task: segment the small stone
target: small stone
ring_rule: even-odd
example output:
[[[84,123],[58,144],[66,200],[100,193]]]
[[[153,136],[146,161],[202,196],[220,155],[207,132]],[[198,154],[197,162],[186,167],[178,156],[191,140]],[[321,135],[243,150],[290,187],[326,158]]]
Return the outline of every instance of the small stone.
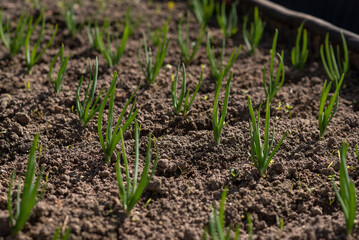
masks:
[[[18,136],[22,136],[23,134],[23,128],[19,123],[15,122],[13,122],[12,127],[12,131],[16,133]]]
[[[332,148],[333,147],[336,145],[336,141],[335,138],[331,137],[328,139],[328,147]]]
[[[314,216],[321,215],[322,215],[322,210],[319,208],[321,207],[315,206],[312,208],[312,213]]]
[[[4,212],[6,211],[0,211],[0,237],[4,237],[9,235],[10,234],[9,217],[7,213]]]
[[[110,175],[109,171],[105,170],[104,171],[100,171],[99,174],[100,177],[102,178],[106,178]]]
[[[5,153],[8,153],[10,149],[10,144],[6,141],[3,139],[1,139],[0,142],[0,150]]]
[[[19,123],[24,126],[25,125],[26,125],[30,122],[30,118],[27,114],[23,113],[17,113],[15,116],[15,120]]]
[[[55,106],[54,109],[55,113],[59,113],[63,111],[63,108],[59,106]]]
[[[32,144],[31,142],[28,142],[20,144],[17,148],[18,151],[22,153],[26,153],[31,149],[32,145]]]

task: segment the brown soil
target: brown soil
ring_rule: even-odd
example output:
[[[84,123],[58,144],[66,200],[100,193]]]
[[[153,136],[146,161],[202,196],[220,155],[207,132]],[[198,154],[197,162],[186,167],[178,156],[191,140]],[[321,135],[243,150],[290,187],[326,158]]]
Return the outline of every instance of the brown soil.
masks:
[[[176,39],[176,24],[189,7],[179,1],[172,12],[168,10],[167,2],[141,2],[137,5],[110,1],[106,11],[98,8],[95,1],[83,1],[81,8],[75,8],[81,22],[96,14],[102,21],[104,16],[111,16],[112,23],[122,19],[128,6],[132,6],[132,15],[142,18],[142,24],[130,38],[124,55],[119,64],[112,69],[108,67],[103,57],[89,47],[85,27],[71,40],[58,6],[52,1],[44,1],[47,8],[46,14],[48,23],[59,25],[59,31],[52,46],[35,66],[30,76],[26,72],[24,56],[22,52],[12,59],[7,56],[7,50],[0,44],[0,231],[1,239],[9,239],[8,230],[7,192],[11,172],[16,169],[17,176],[24,176],[31,140],[36,133],[40,133],[41,156],[38,163],[49,173],[49,182],[45,194],[34,210],[18,239],[51,239],[56,229],[65,224],[71,229],[71,239],[200,239],[207,222],[212,203],[219,200],[224,186],[229,186],[226,208],[226,225],[241,224],[241,239],[248,239],[247,212],[252,215],[254,230],[254,239],[359,239],[359,227],[355,228],[352,236],[346,236],[344,218],[337,200],[330,204],[335,195],[328,175],[339,174],[339,162],[336,152],[344,140],[350,144],[348,163],[351,177],[358,186],[359,167],[352,148],[359,143],[359,102],[358,71],[352,69],[345,80],[337,112],[329,126],[325,139],[319,142],[317,117],[321,88],[326,77],[317,53],[312,53],[303,72],[292,69],[289,52],[295,39],[282,40],[276,49],[285,49],[286,78],[284,85],[275,98],[271,107],[272,122],[276,123],[276,143],[285,131],[291,130],[269,167],[266,177],[260,178],[249,157],[250,146],[248,125],[249,116],[247,96],[251,96],[255,110],[263,102],[265,97],[262,85],[262,65],[269,66],[271,45],[274,29],[267,28],[258,50],[254,56],[249,56],[245,46],[233,68],[234,76],[232,83],[226,125],[222,134],[220,145],[214,144],[211,119],[215,85],[209,76],[209,66],[204,41],[195,60],[187,69],[189,88],[194,89],[199,77],[202,64],[206,65],[202,86],[188,116],[184,119],[173,114],[170,91],[171,77],[175,72],[181,54]],[[74,107],[77,84],[82,74],[88,79],[88,58],[94,59],[99,56],[99,78],[98,87],[108,88],[115,70],[119,71],[119,81],[116,88],[115,111],[117,117],[125,102],[140,82],[141,87],[137,95],[138,120],[142,126],[141,137],[141,160],[144,156],[148,132],[152,132],[158,140],[159,154],[158,170],[130,216],[126,216],[121,205],[116,181],[114,164],[106,166],[97,135],[97,120],[92,120],[86,129],[80,124]],[[147,21],[152,30],[164,23],[169,14],[171,18],[169,36],[172,40],[166,58],[155,85],[146,87],[137,59],[137,48]],[[54,94],[48,79],[48,71],[51,60],[62,42],[71,57],[60,94]],[[19,1],[1,1],[0,6],[8,16],[20,16],[24,1]],[[208,29],[210,35],[215,36],[216,51],[220,50],[222,38],[219,29],[214,20]],[[226,56],[243,41],[239,32],[226,44]],[[133,134],[129,131],[125,136],[127,153],[133,153]],[[194,38],[200,27],[191,14],[191,33]],[[276,108],[279,100],[284,107],[287,103],[292,106],[291,115]],[[234,180],[229,173],[231,167],[240,173]],[[280,228],[277,221],[283,219],[284,227]],[[26,91],[25,84],[30,81],[30,91]]]

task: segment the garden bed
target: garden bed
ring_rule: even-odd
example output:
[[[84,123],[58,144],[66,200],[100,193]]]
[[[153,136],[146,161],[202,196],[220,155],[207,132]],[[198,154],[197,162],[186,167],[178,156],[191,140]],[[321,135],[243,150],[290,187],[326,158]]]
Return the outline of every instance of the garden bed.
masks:
[[[71,39],[58,6],[52,1],[44,1],[47,23],[58,24],[59,30],[52,45],[29,75],[26,70],[23,50],[13,58],[9,58],[6,47],[0,46],[0,239],[9,239],[7,195],[11,173],[15,169],[18,176],[24,176],[30,148],[35,134],[40,132],[41,155],[38,162],[49,175],[48,185],[44,195],[35,207],[28,222],[19,235],[19,239],[51,239],[58,227],[71,229],[70,239],[200,239],[207,223],[213,202],[219,202],[223,188],[228,185],[226,209],[226,226],[240,224],[241,239],[248,239],[247,212],[253,217],[253,239],[359,239],[359,228],[355,227],[351,236],[347,236],[343,214],[328,176],[339,173],[338,151],[342,142],[347,141],[350,145],[348,156],[349,175],[358,187],[359,168],[354,152],[354,146],[359,144],[359,99],[358,70],[352,69],[348,72],[340,96],[338,109],[329,126],[324,139],[319,141],[318,116],[320,95],[326,75],[321,62],[319,52],[310,51],[308,61],[303,71],[292,68],[290,53],[296,38],[278,42],[277,51],[284,50],[285,82],[271,104],[271,122],[276,124],[275,144],[279,141],[284,132],[290,132],[274,157],[265,177],[260,177],[250,158],[249,112],[247,98],[249,94],[256,110],[265,100],[262,76],[263,65],[268,69],[274,29],[268,25],[257,50],[253,56],[249,55],[240,31],[226,42],[225,61],[239,44],[244,45],[238,59],[232,67],[233,75],[225,125],[219,146],[214,142],[212,126],[212,111],[216,85],[210,76],[209,63],[204,40],[193,63],[186,67],[188,89],[194,89],[201,73],[201,64],[205,65],[201,88],[186,118],[174,115],[171,97],[171,75],[175,75],[181,54],[177,42],[177,23],[190,7],[181,1],[175,2],[173,10],[168,3],[160,1],[133,3],[121,3],[111,0],[102,10],[96,1],[82,1],[82,5],[75,9],[81,23],[96,14],[101,22],[107,15],[113,23],[123,19],[128,7],[132,7],[132,16],[142,18],[142,22],[129,40],[120,63],[110,69],[103,56],[90,48],[85,27]],[[116,180],[115,164],[106,165],[97,132],[97,113],[86,128],[82,126],[77,115],[75,103],[77,85],[82,75],[88,80],[88,57],[93,61],[97,55],[99,59],[98,88],[109,88],[114,72],[118,70],[119,80],[116,88],[114,114],[118,116],[124,104],[141,82],[141,86],[137,93],[137,121],[141,124],[140,143],[141,163],[144,158],[149,131],[157,138],[159,154],[158,166],[154,176],[139,202],[128,217],[122,207]],[[163,25],[171,15],[168,35],[171,39],[165,61],[154,85],[147,85],[138,63],[137,51],[143,32],[147,32],[146,20],[152,30]],[[62,43],[65,47],[65,55],[71,54],[61,92],[55,95],[48,78],[49,64]],[[1,2],[0,7],[7,15],[19,17],[24,2],[20,1]],[[222,36],[214,17],[208,27],[209,36],[214,36],[215,53],[219,53],[222,45]],[[130,157],[130,165],[133,167],[134,143],[132,130],[127,130],[125,137],[126,150]],[[190,15],[190,36],[194,39],[200,28],[194,16]],[[240,173],[234,179],[230,173],[231,168]],[[47,41],[53,32],[46,32]],[[223,88],[219,99],[225,97]],[[291,110],[286,110],[285,105],[292,106]],[[262,108],[261,119],[265,116]]]

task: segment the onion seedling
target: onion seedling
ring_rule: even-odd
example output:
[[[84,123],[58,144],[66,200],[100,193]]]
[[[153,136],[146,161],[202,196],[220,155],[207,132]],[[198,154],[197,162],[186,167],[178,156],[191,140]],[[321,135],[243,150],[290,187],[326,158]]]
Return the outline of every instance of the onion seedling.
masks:
[[[208,229],[207,227],[206,227],[203,234],[203,239],[206,240],[207,238],[207,230],[209,235],[212,240],[228,240],[232,238],[230,238],[230,234],[232,227],[230,226],[226,231],[225,224],[225,208],[226,198],[228,191],[228,187],[225,187],[222,193],[221,198],[220,204],[219,211],[217,209],[216,204],[213,204],[213,210],[209,217]],[[240,234],[239,230],[240,226],[238,224],[235,229],[235,235],[233,239],[235,240],[239,240],[239,234]]]
[[[107,46],[104,45],[103,39],[105,32],[101,32],[98,28],[99,27],[95,27],[95,38],[94,42],[96,43],[99,50],[106,60],[110,67],[114,67],[113,66],[118,64],[125,50],[126,44],[128,39],[130,35],[130,14],[129,10],[127,10],[125,18],[125,23],[121,41],[121,44],[117,43],[119,42],[119,38],[118,36],[116,40],[115,53],[112,51],[111,46],[111,40],[109,28],[106,28],[106,32]]]
[[[164,29],[164,26],[160,26],[156,28],[155,28],[152,32],[149,25],[147,21],[147,33],[152,44],[152,46],[158,47],[160,46],[163,33]]]
[[[220,61],[218,64],[216,61],[214,51],[211,45],[209,36],[207,34],[207,42],[206,46],[207,54],[209,59],[211,72],[211,75],[217,83],[218,80],[221,76],[223,73],[223,78],[227,75],[231,67],[237,59],[241,50],[242,46],[240,44],[236,52],[234,49],[226,65],[223,70],[223,62],[225,47],[225,40],[223,40],[222,44],[222,48],[220,57]]]
[[[254,9],[254,22],[250,23],[250,28],[248,32],[247,28],[248,16],[247,14],[243,19],[242,32],[244,40],[245,43],[248,49],[250,54],[253,55],[258,46],[259,43],[263,33],[265,27],[265,23],[259,18],[258,8],[257,5]]]
[[[95,31],[96,28],[100,28],[99,27],[97,23],[95,23],[93,28],[91,27],[91,23],[88,23],[87,28],[87,34],[90,46],[93,49],[100,52],[99,44],[98,42],[98,38],[96,38]],[[108,33],[109,29],[110,23],[108,20],[104,20],[104,21],[101,32],[99,34],[100,36],[104,36],[107,31]]]
[[[230,90],[230,83],[232,79],[233,75],[233,72],[231,71],[230,75],[227,81],[226,88],[225,97],[223,103],[222,111],[220,119],[218,119],[219,115],[219,95],[221,88],[222,84],[222,80],[224,77],[224,72],[222,72],[222,74],[218,81],[217,81],[215,93],[214,103],[212,117],[212,122],[214,135],[214,139],[217,145],[218,144],[220,143],[220,137],[223,127],[228,123],[226,122],[225,121],[225,117],[227,110],[229,96]]]
[[[181,52],[183,61],[186,65],[190,64],[198,51],[200,46],[201,46],[202,41],[205,34],[205,25],[202,25],[202,26],[198,34],[194,43],[190,42],[189,35],[189,15],[187,11],[187,23],[185,31],[183,35],[182,24],[183,19],[181,18],[178,24],[178,42]]]
[[[262,146],[262,138],[259,125],[260,119],[260,114],[261,104],[258,110],[257,118],[255,117],[252,105],[250,96],[248,96],[248,103],[251,119],[249,126],[250,133],[251,139],[251,158],[260,175],[260,176],[264,176],[266,172],[267,168],[273,157],[278,150],[287,134],[287,131],[278,143],[274,148],[272,152],[270,152],[274,142],[275,124],[273,127],[272,138],[270,142],[269,141],[270,114],[270,101],[271,100],[267,99],[266,104],[266,115],[265,120],[264,139],[264,143]]]
[[[234,35],[237,31],[238,18],[237,13],[237,8],[238,2],[234,1],[231,5],[230,13],[228,17],[228,19],[226,15],[226,2],[222,0],[221,4],[219,3],[216,4],[216,13],[217,21],[220,27],[225,38],[229,38]]]
[[[68,56],[64,58],[64,46],[62,43],[62,45],[58,52],[54,57],[50,65],[49,72],[49,76],[50,82],[54,89],[55,93],[59,93],[60,92],[63,79],[65,73],[67,68],[67,64],[69,59],[69,56]],[[53,67],[56,61],[59,56],[60,56],[60,68],[57,74],[56,80],[52,78],[52,73]]]
[[[125,186],[123,177],[121,172],[119,160],[120,154],[117,156],[116,169],[116,175],[121,201],[125,211],[129,214],[133,208],[140,198],[144,190],[152,178],[156,169],[158,160],[158,149],[155,142],[156,152],[156,156],[152,168],[151,172],[149,173],[150,168],[151,156],[151,133],[149,133],[146,155],[146,158],[141,177],[138,182],[139,153],[139,129],[137,121],[135,119],[134,124],[135,146],[135,164],[132,179],[130,176],[130,172],[127,159],[122,129],[119,130],[122,152],[122,158],[124,163],[125,171],[126,186]]]
[[[263,73],[263,82],[266,98],[268,98],[270,102],[276,94],[281,88],[284,82],[285,74],[283,59],[284,52],[283,49],[280,56],[277,52],[277,56],[279,57],[279,64],[275,78],[273,72],[274,59],[276,52],[276,47],[278,34],[278,30],[276,28],[271,51],[270,71],[269,76],[269,85],[267,85],[265,77],[266,69],[264,66]]]
[[[36,153],[39,134],[36,134],[34,138],[32,146],[30,152],[25,177],[24,186],[21,192],[20,182],[17,186],[16,209],[15,215],[13,211],[12,200],[12,191],[13,183],[15,179],[16,171],[14,170],[11,176],[9,186],[7,208],[8,206],[11,235],[15,236],[18,232],[22,230],[31,214],[32,210],[36,204],[41,198],[46,188],[48,177],[46,174],[46,182],[41,192],[37,193],[40,187],[40,182],[43,174],[43,170],[42,168],[35,181],[36,165]]]
[[[359,152],[357,144],[355,147],[356,158],[357,157],[359,163]]]
[[[326,129],[334,115],[336,111],[338,105],[339,99],[339,91],[343,82],[344,77],[343,73],[339,83],[336,87],[335,93],[331,96],[328,104],[326,108],[325,107],[325,106],[331,86],[332,82],[330,82],[327,86],[327,81],[325,81],[322,90],[320,100],[320,105],[318,117],[319,126],[320,134],[320,138],[323,138]]]
[[[203,75],[203,67],[202,69],[199,81],[193,94],[189,102],[188,103],[189,97],[189,91],[188,89],[186,94],[186,71],[185,66],[182,62],[183,77],[182,88],[181,93],[179,97],[179,99],[177,99],[177,86],[178,76],[180,69],[181,64],[178,64],[176,77],[174,78],[172,75],[172,84],[171,93],[173,106],[176,114],[179,114],[182,110],[182,102],[184,106],[183,109],[183,117],[185,117],[189,110],[189,109],[193,102],[197,93],[198,92],[202,81]],[[184,99],[184,104],[183,102]]]
[[[115,90],[117,79],[117,71],[115,71],[113,79],[110,88],[100,106],[98,120],[98,132],[100,143],[105,155],[105,162],[110,165],[111,158],[116,147],[119,141],[121,136],[120,131],[125,132],[135,118],[137,114],[137,108],[134,112],[135,102],[136,104],[136,98],[132,101],[136,93],[139,88],[139,85],[131,96],[126,103],[118,119],[113,131],[113,108],[114,104]],[[110,97],[109,104],[108,117],[108,121],[106,129],[106,133],[105,140],[102,132],[102,117],[105,106],[107,102],[108,97]],[[132,102],[132,106],[129,113],[125,119],[125,123],[120,127],[120,125],[127,109],[127,108],[131,102]]]
[[[347,233],[350,234],[354,226],[355,216],[356,218],[357,200],[356,191],[354,183],[349,177],[346,162],[346,156],[349,145],[348,143],[343,142],[341,146],[341,150],[339,152],[339,157],[341,161],[340,164],[340,192],[337,187],[333,179],[333,184],[334,190],[339,201],[341,205],[345,220]]]
[[[154,84],[156,81],[156,76],[158,75],[159,71],[163,64],[164,59],[168,50],[169,40],[167,40],[167,35],[168,29],[169,19],[168,19],[165,24],[163,29],[162,40],[157,50],[157,52],[154,64],[152,64],[152,52],[151,48],[147,46],[147,43],[146,38],[144,32],[143,35],[143,40],[145,55],[145,61],[143,64],[141,54],[142,43],[140,42],[139,48],[138,51],[138,59],[141,69],[145,76],[147,85],[148,84]]]
[[[343,51],[344,57],[342,60],[340,54],[339,45],[337,45],[337,49],[336,56],[334,51],[333,46],[329,44],[329,33],[326,34],[325,40],[325,44],[320,46],[320,52],[323,65],[324,68],[328,76],[331,81],[334,81],[335,85],[336,88],[338,84],[342,75],[343,74],[344,74],[344,78],[349,68],[349,61],[348,50],[345,38],[342,32],[341,31],[341,36],[343,47]],[[324,47],[325,49],[325,54],[324,51]]]
[[[208,21],[209,21],[213,14],[215,6],[214,0],[194,0],[192,1],[193,7],[193,11],[198,21],[201,25],[206,25]]]
[[[82,26],[78,27],[77,28],[76,22],[76,18],[74,10],[74,2],[71,1],[67,3],[65,7],[66,8],[65,11],[64,17],[66,25],[69,30],[71,37],[74,38],[76,34]]]
[[[3,9],[0,13],[0,37],[3,43],[10,53],[10,57],[14,57],[20,50],[21,48],[24,44],[25,43],[24,38],[25,29],[29,20],[29,17],[22,12],[17,22],[15,29],[12,29],[11,26],[10,20],[8,17],[4,22],[3,17]]]
[[[96,88],[98,76],[98,59],[96,56],[95,70],[93,74],[91,61],[89,58],[90,73],[90,77],[85,91],[85,95],[83,100],[81,104],[79,98],[79,97],[83,80],[83,76],[82,76],[78,85],[76,96],[76,106],[78,114],[82,124],[87,127],[88,122],[91,120],[95,113],[99,111],[101,104],[102,103],[98,104],[101,95],[103,91],[103,87],[94,102],[94,95]],[[90,83],[92,82],[91,88],[90,88]]]
[[[295,47],[292,48],[291,55],[291,60],[294,67],[301,70],[303,69],[305,64],[307,60],[308,55],[307,42],[307,30],[305,29],[303,30],[304,25],[305,21],[303,21],[299,27],[297,31],[296,43]],[[300,42],[302,34],[303,31],[302,48],[300,46]]]
[[[63,229],[60,227],[58,227],[55,232],[54,237],[53,235],[53,240],[60,240],[58,239],[64,240],[68,240],[70,236],[71,229],[68,227],[67,227],[64,229]]]
[[[33,26],[32,25],[33,18],[31,16],[29,21],[28,22],[28,28],[25,40],[25,55],[26,65],[29,73],[31,73],[31,71],[32,67],[36,64],[41,57],[50,46],[52,43],[56,34],[58,27],[56,23],[56,25],[53,33],[50,39],[43,50],[38,54],[37,53],[39,47],[42,39],[45,26],[45,22],[44,11],[42,11],[40,15],[35,22]],[[30,38],[36,27],[40,22],[41,20],[41,27],[39,35],[35,44],[33,47],[32,51],[30,51]]]

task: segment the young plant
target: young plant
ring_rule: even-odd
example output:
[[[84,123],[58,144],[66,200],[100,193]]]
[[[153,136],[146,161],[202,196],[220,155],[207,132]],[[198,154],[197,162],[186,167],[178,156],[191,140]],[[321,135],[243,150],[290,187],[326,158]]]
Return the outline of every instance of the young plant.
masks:
[[[334,190],[339,201],[341,205],[345,220],[347,233],[350,234],[354,226],[355,216],[356,218],[357,200],[356,191],[354,183],[349,177],[346,162],[346,156],[349,144],[343,142],[341,146],[341,150],[339,152],[339,157],[341,161],[340,164],[340,193],[333,179],[333,184]]]
[[[125,169],[125,173],[126,186],[122,175],[119,161],[120,153],[117,157],[116,168],[116,175],[121,201],[125,211],[129,214],[133,208],[140,198],[144,190],[152,178],[156,169],[158,160],[158,150],[156,145],[156,156],[150,174],[149,174],[151,158],[151,133],[149,133],[146,155],[146,158],[141,177],[138,182],[139,153],[139,129],[137,121],[135,119],[134,124],[135,146],[135,164],[132,179],[130,176],[130,172],[128,164],[125,148],[122,129],[119,130],[122,152],[122,157],[124,164]]]
[[[341,59],[339,47],[339,45],[337,45],[337,49],[336,56],[334,51],[333,46],[329,44],[329,33],[326,34],[325,40],[325,44],[320,46],[320,52],[323,65],[324,68],[328,76],[331,81],[334,81],[335,85],[336,88],[342,75],[343,74],[344,74],[344,78],[349,68],[349,61],[348,50],[345,38],[342,32],[341,31],[341,36],[343,47],[344,59]],[[325,54],[324,51],[324,47],[325,49]]]
[[[259,124],[260,120],[260,113],[261,105],[258,110],[257,118],[255,117],[251,101],[250,96],[248,96],[248,102],[251,119],[249,126],[250,133],[251,139],[251,158],[260,175],[260,176],[264,176],[266,172],[267,168],[273,157],[278,150],[287,134],[287,132],[285,133],[279,142],[275,147],[272,152],[270,152],[274,142],[275,124],[273,127],[272,138],[270,142],[269,141],[270,114],[270,101],[267,97],[266,106],[265,128],[264,131],[264,142],[262,146],[262,136],[260,130]]]
[[[217,21],[220,27],[225,38],[229,38],[234,35],[237,31],[238,18],[237,15],[237,8],[238,2],[234,1],[231,5],[230,13],[227,20],[226,11],[226,2],[222,0],[222,4],[218,3],[216,5],[216,13]]]
[[[44,11],[42,11],[40,15],[35,22],[33,26],[32,25],[33,18],[31,16],[28,23],[28,27],[27,34],[25,40],[25,55],[26,65],[29,73],[31,73],[31,71],[32,67],[36,64],[41,57],[50,46],[52,43],[56,34],[58,27],[57,25],[56,25],[53,33],[49,41],[46,45],[44,49],[38,54],[37,53],[39,46],[40,46],[43,35],[45,24]],[[39,35],[35,44],[33,47],[32,51],[30,51],[30,38],[36,27],[40,22],[41,20],[41,27]]]
[[[269,85],[267,85],[265,77],[266,69],[264,66],[263,73],[263,82],[266,98],[268,98],[270,102],[276,94],[281,88],[284,82],[285,74],[283,59],[284,52],[283,49],[280,56],[277,52],[277,56],[279,57],[279,64],[275,78],[273,72],[274,59],[276,52],[276,47],[278,34],[278,30],[276,28],[271,51],[270,71],[269,80]]]
[[[15,179],[16,171],[13,171],[9,185],[8,197],[8,201],[7,205],[9,213],[9,217],[11,232],[13,236],[17,234],[25,225],[30,215],[33,208],[36,204],[41,198],[45,190],[47,181],[47,175],[45,185],[40,193],[38,193],[40,186],[40,182],[43,174],[43,170],[42,168],[35,181],[36,165],[36,153],[39,134],[36,134],[33,141],[32,147],[30,151],[25,177],[24,186],[21,192],[20,182],[17,186],[16,209],[15,215],[13,211],[12,200],[12,193],[13,183]]]
[[[218,80],[221,76],[224,73],[223,78],[228,74],[229,70],[234,63],[237,59],[241,50],[242,46],[240,44],[236,52],[234,49],[226,65],[223,70],[223,62],[225,47],[225,40],[223,40],[222,44],[222,48],[220,57],[220,61],[219,63],[216,61],[214,51],[211,45],[209,36],[207,36],[207,42],[206,46],[207,54],[209,59],[211,72],[211,75],[217,83]]]
[[[120,131],[125,132],[135,118],[138,110],[133,111],[136,103],[136,98],[132,101],[135,95],[139,87],[138,87],[128,100],[125,105],[118,119],[113,131],[113,108],[114,104],[115,90],[117,79],[117,71],[115,71],[113,79],[110,88],[100,106],[98,120],[98,132],[100,143],[105,155],[105,162],[110,165],[111,158],[116,147],[119,141],[121,136]],[[102,118],[103,112],[109,96],[110,96],[109,104],[108,117],[108,121],[106,129],[106,133],[105,140],[102,131]],[[132,102],[132,106],[129,113],[125,119],[125,123],[120,127],[120,125],[127,109],[127,108],[131,102]]]
[[[64,16],[66,25],[68,29],[70,32],[71,37],[74,38],[76,34],[79,30],[79,29],[76,24],[76,18],[74,10],[74,2],[70,1],[65,7],[66,7]]]
[[[83,80],[83,76],[82,76],[78,85],[76,96],[76,106],[81,123],[85,126],[87,126],[88,122],[91,120],[95,113],[99,111],[101,104],[101,103],[98,104],[101,95],[103,91],[103,87],[94,102],[94,95],[96,88],[98,76],[98,59],[96,56],[95,70],[93,74],[91,61],[89,58],[90,73],[90,77],[85,91],[85,95],[83,100],[81,104],[79,98],[79,97]],[[90,83],[92,82],[91,88],[90,88]]]
[[[95,29],[97,28],[98,30],[99,26],[95,22],[94,27],[91,27],[91,23],[88,23],[87,28],[87,34],[90,46],[93,49],[100,52],[99,44],[95,34]],[[106,32],[110,31],[109,30],[110,22],[107,20],[105,20],[103,24],[101,32],[99,34],[100,36],[104,36]]]
[[[258,46],[259,43],[263,33],[265,25],[265,24],[259,17],[258,9],[257,5],[254,9],[254,22],[251,22],[249,32],[247,29],[248,15],[246,15],[243,19],[242,32],[245,43],[251,55],[253,55]]]
[[[359,163],[359,152],[357,144],[355,147],[356,158],[357,157]]]
[[[106,60],[110,67],[114,67],[113,66],[118,64],[125,50],[126,44],[128,39],[130,35],[130,14],[129,9],[126,13],[124,28],[121,41],[121,44],[119,44],[119,38],[118,36],[116,40],[115,53],[112,51],[111,46],[112,45],[111,40],[109,28],[105,28],[106,32],[107,46],[104,45],[103,39],[105,32],[101,32],[98,28],[99,27],[95,27],[95,38],[94,43],[96,43],[99,50]]]
[[[194,0],[192,1],[194,14],[195,15],[198,21],[201,25],[206,25],[208,21],[209,21],[213,14],[215,6],[214,0]]]
[[[205,25],[202,25],[201,30],[200,30],[194,43],[191,42],[189,38],[189,15],[187,11],[187,23],[185,31],[185,33],[183,33],[182,26],[182,17],[178,24],[178,42],[181,52],[183,61],[186,65],[190,64],[198,51],[200,46],[201,46],[202,41],[205,34]]]
[[[69,56],[68,56],[64,58],[64,46],[62,43],[62,45],[58,52],[54,57],[50,65],[49,72],[49,76],[50,82],[54,89],[55,93],[59,93],[60,92],[63,79],[65,73],[67,68],[67,64],[69,59]],[[60,56],[60,68],[57,74],[56,80],[52,78],[52,73],[53,67],[56,61],[59,56]]]
[[[70,236],[70,228],[66,227],[68,228],[64,229],[64,232],[61,227],[58,227],[55,232],[53,239],[54,240],[60,240],[58,239],[64,240],[68,240]]]
[[[29,19],[29,17],[23,13],[20,16],[20,17],[17,22],[15,29],[12,29],[11,26],[10,20],[8,17],[4,22],[3,15],[3,9],[0,13],[0,37],[4,45],[8,50],[10,53],[10,57],[14,57],[20,50],[21,48],[24,44],[25,43],[24,38],[25,29],[28,23]]]
[[[207,230],[209,235],[212,240],[228,240],[232,238],[230,238],[230,234],[232,227],[230,226],[226,231],[225,224],[225,208],[226,198],[228,191],[228,187],[225,187],[222,193],[221,198],[219,210],[218,212],[216,204],[213,204],[213,209],[212,213],[209,217],[208,229],[207,227],[206,227],[203,234],[203,239],[206,240],[207,238]],[[235,229],[235,235],[233,239],[235,240],[239,240],[239,230],[240,226],[238,224]]]
[[[188,89],[186,94],[186,73],[185,66],[182,62],[183,76],[183,80],[181,93],[178,100],[177,95],[177,86],[178,76],[180,69],[181,64],[178,64],[176,77],[174,78],[172,75],[172,86],[171,91],[172,101],[175,113],[179,115],[182,110],[182,104],[184,105],[183,110],[183,117],[185,117],[189,110],[190,106],[191,106],[200,87],[202,81],[203,75],[203,67],[202,69],[199,81],[193,94],[189,102],[188,103],[189,97],[189,91]],[[183,102],[184,99],[184,104]]]
[[[327,86],[327,81],[325,81],[325,82],[322,89],[320,100],[320,105],[318,118],[320,134],[320,138],[323,138],[326,129],[334,115],[336,111],[338,105],[339,99],[339,93],[344,77],[344,73],[343,73],[339,83],[336,87],[335,93],[331,96],[328,104],[326,108],[325,107],[325,106],[328,96],[332,83],[331,81]]]
[[[219,94],[221,89],[222,83],[222,79],[225,77],[224,73],[223,71],[221,76],[217,82],[216,86],[214,102],[212,118],[212,122],[214,135],[214,139],[217,145],[218,144],[220,143],[220,137],[223,127],[227,124],[225,121],[225,117],[227,110],[229,96],[230,90],[230,83],[233,76],[233,72],[231,72],[229,77],[227,81],[226,88],[225,97],[223,103],[222,111],[220,119],[218,119],[219,115]]]
[[[291,55],[291,60],[294,67],[301,70],[303,69],[305,64],[307,60],[308,55],[307,42],[307,30],[305,29],[303,30],[304,25],[305,21],[303,21],[299,27],[297,31],[296,45],[292,48]],[[303,32],[302,48],[300,48],[300,43],[302,32]]]
[[[168,50],[169,40],[165,39],[167,38],[168,26],[169,21],[167,21],[164,27],[164,29],[160,46],[158,47],[156,56],[154,64],[152,64],[152,52],[151,48],[147,46],[147,43],[146,38],[144,32],[143,35],[143,39],[145,55],[145,61],[143,64],[141,54],[142,43],[140,41],[140,43],[138,51],[138,59],[141,69],[145,76],[147,85],[148,84],[154,84],[156,81],[156,76],[158,75],[159,71],[163,64],[164,59]]]

